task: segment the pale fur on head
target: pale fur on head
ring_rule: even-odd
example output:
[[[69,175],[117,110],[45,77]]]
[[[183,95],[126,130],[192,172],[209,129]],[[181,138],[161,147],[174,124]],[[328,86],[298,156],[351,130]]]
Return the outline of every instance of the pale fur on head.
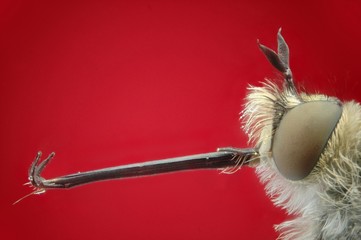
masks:
[[[296,181],[287,180],[278,171],[272,158],[271,145],[275,130],[279,124],[284,113],[288,110],[304,102],[323,100],[332,101],[340,101],[335,98],[317,94],[311,95],[304,93],[294,94],[286,89],[282,90],[273,81],[267,80],[259,87],[249,86],[244,112],[242,112],[243,128],[249,136],[250,141],[254,142],[259,151],[260,157],[259,163],[255,165],[256,171],[268,194],[276,206],[286,209],[288,213],[294,216],[292,220],[284,222],[274,227],[281,233],[279,239],[296,239],[300,240],[321,239],[361,239],[361,182],[360,178],[361,170],[361,106],[357,103],[352,101],[343,103],[342,115],[316,166],[308,176],[302,180]]]

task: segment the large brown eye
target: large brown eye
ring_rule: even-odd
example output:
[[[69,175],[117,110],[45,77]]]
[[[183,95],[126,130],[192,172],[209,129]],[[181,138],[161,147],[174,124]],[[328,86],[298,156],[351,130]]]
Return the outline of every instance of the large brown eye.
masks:
[[[275,163],[280,173],[286,178],[292,180],[300,180],[308,176],[317,163],[322,153],[342,114],[342,107],[338,102],[324,101],[315,101],[302,104],[292,109],[284,115],[274,135],[272,146],[272,152]]]

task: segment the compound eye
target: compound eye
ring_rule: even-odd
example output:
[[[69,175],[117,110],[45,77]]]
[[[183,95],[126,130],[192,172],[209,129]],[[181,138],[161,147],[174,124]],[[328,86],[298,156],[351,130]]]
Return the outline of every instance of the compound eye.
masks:
[[[288,111],[283,117],[275,133],[272,144],[272,155],[279,172],[286,178],[290,180],[301,180],[309,175],[319,160],[342,114],[342,107],[339,103],[330,101],[314,101],[301,104]]]

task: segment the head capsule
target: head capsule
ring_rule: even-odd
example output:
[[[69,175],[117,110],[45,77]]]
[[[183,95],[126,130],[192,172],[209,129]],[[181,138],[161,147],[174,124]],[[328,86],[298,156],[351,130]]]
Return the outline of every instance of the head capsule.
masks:
[[[308,176],[317,164],[342,115],[342,106],[339,100],[332,98],[318,99],[305,99],[297,90],[294,84],[292,73],[289,66],[289,49],[279,30],[278,35],[278,53],[261,44],[258,45],[271,64],[284,75],[284,86],[282,92],[275,90],[273,96],[266,96],[267,99],[272,99],[274,112],[273,122],[272,139],[270,149],[275,165],[280,173],[286,178],[290,180],[301,180]]]

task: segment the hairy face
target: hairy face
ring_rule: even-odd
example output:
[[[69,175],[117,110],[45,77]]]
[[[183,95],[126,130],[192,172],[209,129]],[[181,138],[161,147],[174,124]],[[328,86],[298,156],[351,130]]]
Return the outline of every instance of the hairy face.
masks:
[[[260,44],[261,49],[272,64],[284,74],[285,80],[281,89],[274,81],[267,80],[259,87],[250,86],[246,101],[245,108],[241,114],[244,129],[250,140],[257,148],[260,156],[259,160],[251,165],[255,166],[260,179],[265,184],[267,193],[276,205],[285,209],[291,214],[295,215],[294,219],[283,223],[275,227],[281,231],[281,239],[361,239],[361,186],[360,182],[361,166],[361,106],[355,102],[342,102],[336,98],[318,94],[310,94],[299,92],[293,83],[291,72],[288,65],[288,48],[279,32],[279,47],[277,53]]]

